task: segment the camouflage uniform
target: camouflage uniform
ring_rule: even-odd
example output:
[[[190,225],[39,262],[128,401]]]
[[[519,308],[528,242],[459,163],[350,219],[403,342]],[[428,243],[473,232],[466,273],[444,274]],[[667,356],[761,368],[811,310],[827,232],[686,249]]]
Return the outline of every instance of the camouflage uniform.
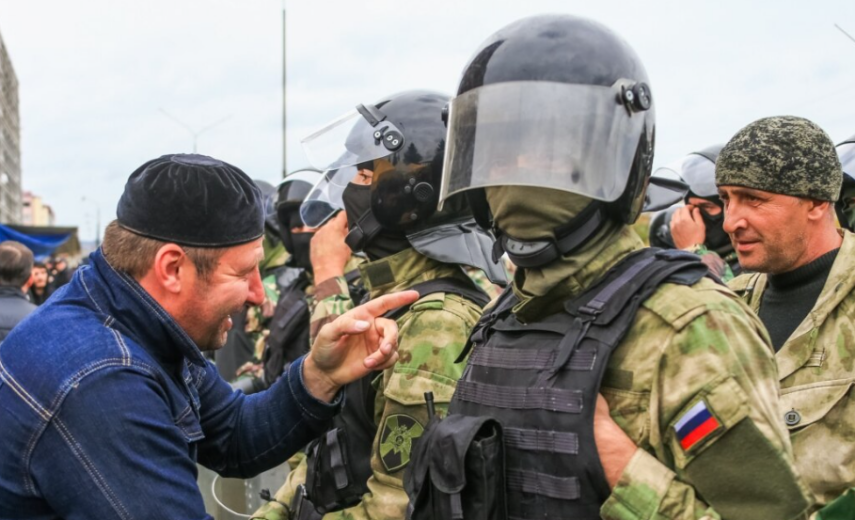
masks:
[[[247,311],[245,330],[254,346],[254,362],[261,362],[266,337],[269,332],[268,326],[279,297],[279,291],[276,281],[276,270],[285,265],[290,255],[280,241],[274,245],[266,235],[263,243],[265,255],[258,269],[263,273],[262,282],[265,292],[265,299],[264,304],[250,307]]]
[[[843,242],[824,287],[813,309],[776,354],[781,392],[781,406],[780,419],[789,429],[797,467],[820,504],[828,503],[855,484],[855,391],[852,387],[855,380],[855,278],[855,234],[842,230]],[[729,286],[745,299],[755,311],[759,310],[767,279],[767,275],[755,273],[738,277]]]
[[[703,244],[699,244],[687,250],[699,256],[704,264],[709,268],[710,272],[724,282],[727,282],[734,278],[734,274],[729,262],[735,258],[735,251],[723,258],[716,252],[709,249]]]
[[[437,415],[444,415],[464,367],[464,363],[455,363],[481,313],[477,305],[456,295],[434,292],[418,300],[399,320],[399,362],[376,379],[375,421],[379,428],[374,443],[371,463],[373,475],[368,482],[369,493],[365,495],[362,502],[345,510],[325,515],[324,519],[403,519],[408,501],[402,482],[412,440],[420,436],[428,418],[423,393],[429,391],[434,392]],[[360,266],[362,279],[372,298],[388,293],[403,290],[431,279],[466,276],[460,267],[431,260],[411,248],[395,255]],[[325,287],[319,286],[318,293],[326,296],[318,305],[313,316],[313,326],[345,311],[352,306],[345,291],[329,294],[332,283]],[[290,504],[297,486],[306,480],[306,464],[303,460],[289,476],[282,488],[276,494],[276,500],[281,503]],[[279,503],[270,502],[258,510],[252,517],[270,520],[287,519],[287,513]],[[341,287],[343,279],[328,280]],[[403,444],[395,441],[396,436],[404,439]]]
[[[630,330],[610,358],[601,389],[615,421],[639,447],[600,511],[604,520],[650,519],[654,518],[707,519],[729,518],[778,519],[794,517],[808,507],[808,491],[796,477],[787,431],[780,419],[775,368],[767,335],[757,317],[727,289],[706,278],[691,287],[665,284],[643,303]],[[644,246],[633,229],[623,226],[585,251],[536,272],[543,296],[532,296],[517,288],[518,273],[514,288],[523,300],[513,310],[520,321],[530,321],[560,311],[563,302],[591,286],[624,256]],[[721,425],[697,444],[684,451],[676,435],[676,423],[702,400]]]
[[[262,281],[265,292],[265,302],[260,306],[253,306],[248,309],[245,330],[252,340],[254,347],[254,363],[262,363],[267,338],[270,332],[269,325],[279,300],[280,292],[276,279],[279,272],[277,268],[284,266],[290,256],[280,244],[265,256],[261,270],[266,273]],[[310,311],[312,313],[317,301],[325,297],[324,293],[317,295],[318,288],[313,284],[309,284],[304,290]],[[310,343],[314,339],[323,324],[334,319],[337,315],[331,317],[316,325],[314,317],[310,326]],[[345,266],[345,274],[355,270],[364,260],[360,257],[352,256]],[[344,277],[340,277],[344,288],[344,295],[348,294],[347,282]],[[338,289],[338,282],[334,282],[334,286]]]
[[[850,489],[845,493],[826,506],[821,510],[816,512],[811,516],[811,520],[851,520],[853,517],[853,511],[855,511],[855,489]]]
[[[489,296],[490,300],[493,300],[501,294],[502,288],[490,281],[482,270],[466,266],[464,270],[471,280]]]

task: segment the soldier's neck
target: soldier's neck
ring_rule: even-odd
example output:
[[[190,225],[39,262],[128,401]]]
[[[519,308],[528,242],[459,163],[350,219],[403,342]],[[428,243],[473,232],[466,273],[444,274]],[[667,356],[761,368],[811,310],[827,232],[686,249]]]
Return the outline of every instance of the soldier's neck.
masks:
[[[580,294],[599,280],[616,264],[628,254],[643,247],[643,243],[635,231],[629,226],[615,223],[608,224],[581,250],[539,269],[519,269],[514,280],[514,292],[521,301],[514,309],[514,313],[523,321],[527,321],[559,312],[564,302]]]

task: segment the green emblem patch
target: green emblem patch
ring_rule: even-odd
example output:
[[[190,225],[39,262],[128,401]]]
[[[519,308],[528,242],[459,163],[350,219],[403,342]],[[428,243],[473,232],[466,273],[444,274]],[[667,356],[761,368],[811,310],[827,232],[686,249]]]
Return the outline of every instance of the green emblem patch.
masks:
[[[403,469],[409,463],[412,450],[412,441],[423,434],[424,428],[417,420],[410,416],[402,414],[395,414],[387,417],[384,424],[379,446],[379,455],[386,470],[390,473]]]

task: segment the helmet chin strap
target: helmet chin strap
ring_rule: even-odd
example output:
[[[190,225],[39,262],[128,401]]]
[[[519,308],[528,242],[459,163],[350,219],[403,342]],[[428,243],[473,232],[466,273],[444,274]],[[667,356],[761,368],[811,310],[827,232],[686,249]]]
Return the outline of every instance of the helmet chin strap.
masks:
[[[377,220],[369,208],[359,219],[345,237],[345,242],[353,252],[361,252],[370,243],[373,238],[379,234],[382,229],[381,225]]]
[[[534,268],[546,266],[561,257],[582,249],[596,234],[608,220],[605,203],[594,201],[585,208],[581,213],[565,224],[555,229],[552,237],[548,239],[527,241],[513,238],[494,226],[494,233],[498,236],[493,248],[493,256],[494,262],[498,262],[503,253],[507,253],[512,262],[517,266],[523,268]]]

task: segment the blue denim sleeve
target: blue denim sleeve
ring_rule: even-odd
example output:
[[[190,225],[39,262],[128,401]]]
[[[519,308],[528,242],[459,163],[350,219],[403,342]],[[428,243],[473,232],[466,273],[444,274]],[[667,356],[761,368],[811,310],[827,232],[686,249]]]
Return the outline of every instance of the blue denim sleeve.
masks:
[[[59,517],[69,520],[100,518],[115,518],[125,520],[208,520],[202,497],[196,484],[196,466],[188,450],[188,443],[183,433],[174,423],[165,393],[153,377],[131,367],[118,367],[99,370],[82,379],[67,396],[58,411],[50,420],[32,455],[31,468],[37,489]]]
[[[330,419],[338,412],[343,393],[339,393],[332,403],[326,403],[315,398],[307,391],[302,378],[303,358],[298,358],[278,381],[266,391],[248,396],[232,390],[230,385],[220,378],[215,368],[209,364],[205,378],[199,388],[202,414],[202,427],[206,438],[199,445],[199,462],[226,477],[248,478],[282,463],[328,428]]]

